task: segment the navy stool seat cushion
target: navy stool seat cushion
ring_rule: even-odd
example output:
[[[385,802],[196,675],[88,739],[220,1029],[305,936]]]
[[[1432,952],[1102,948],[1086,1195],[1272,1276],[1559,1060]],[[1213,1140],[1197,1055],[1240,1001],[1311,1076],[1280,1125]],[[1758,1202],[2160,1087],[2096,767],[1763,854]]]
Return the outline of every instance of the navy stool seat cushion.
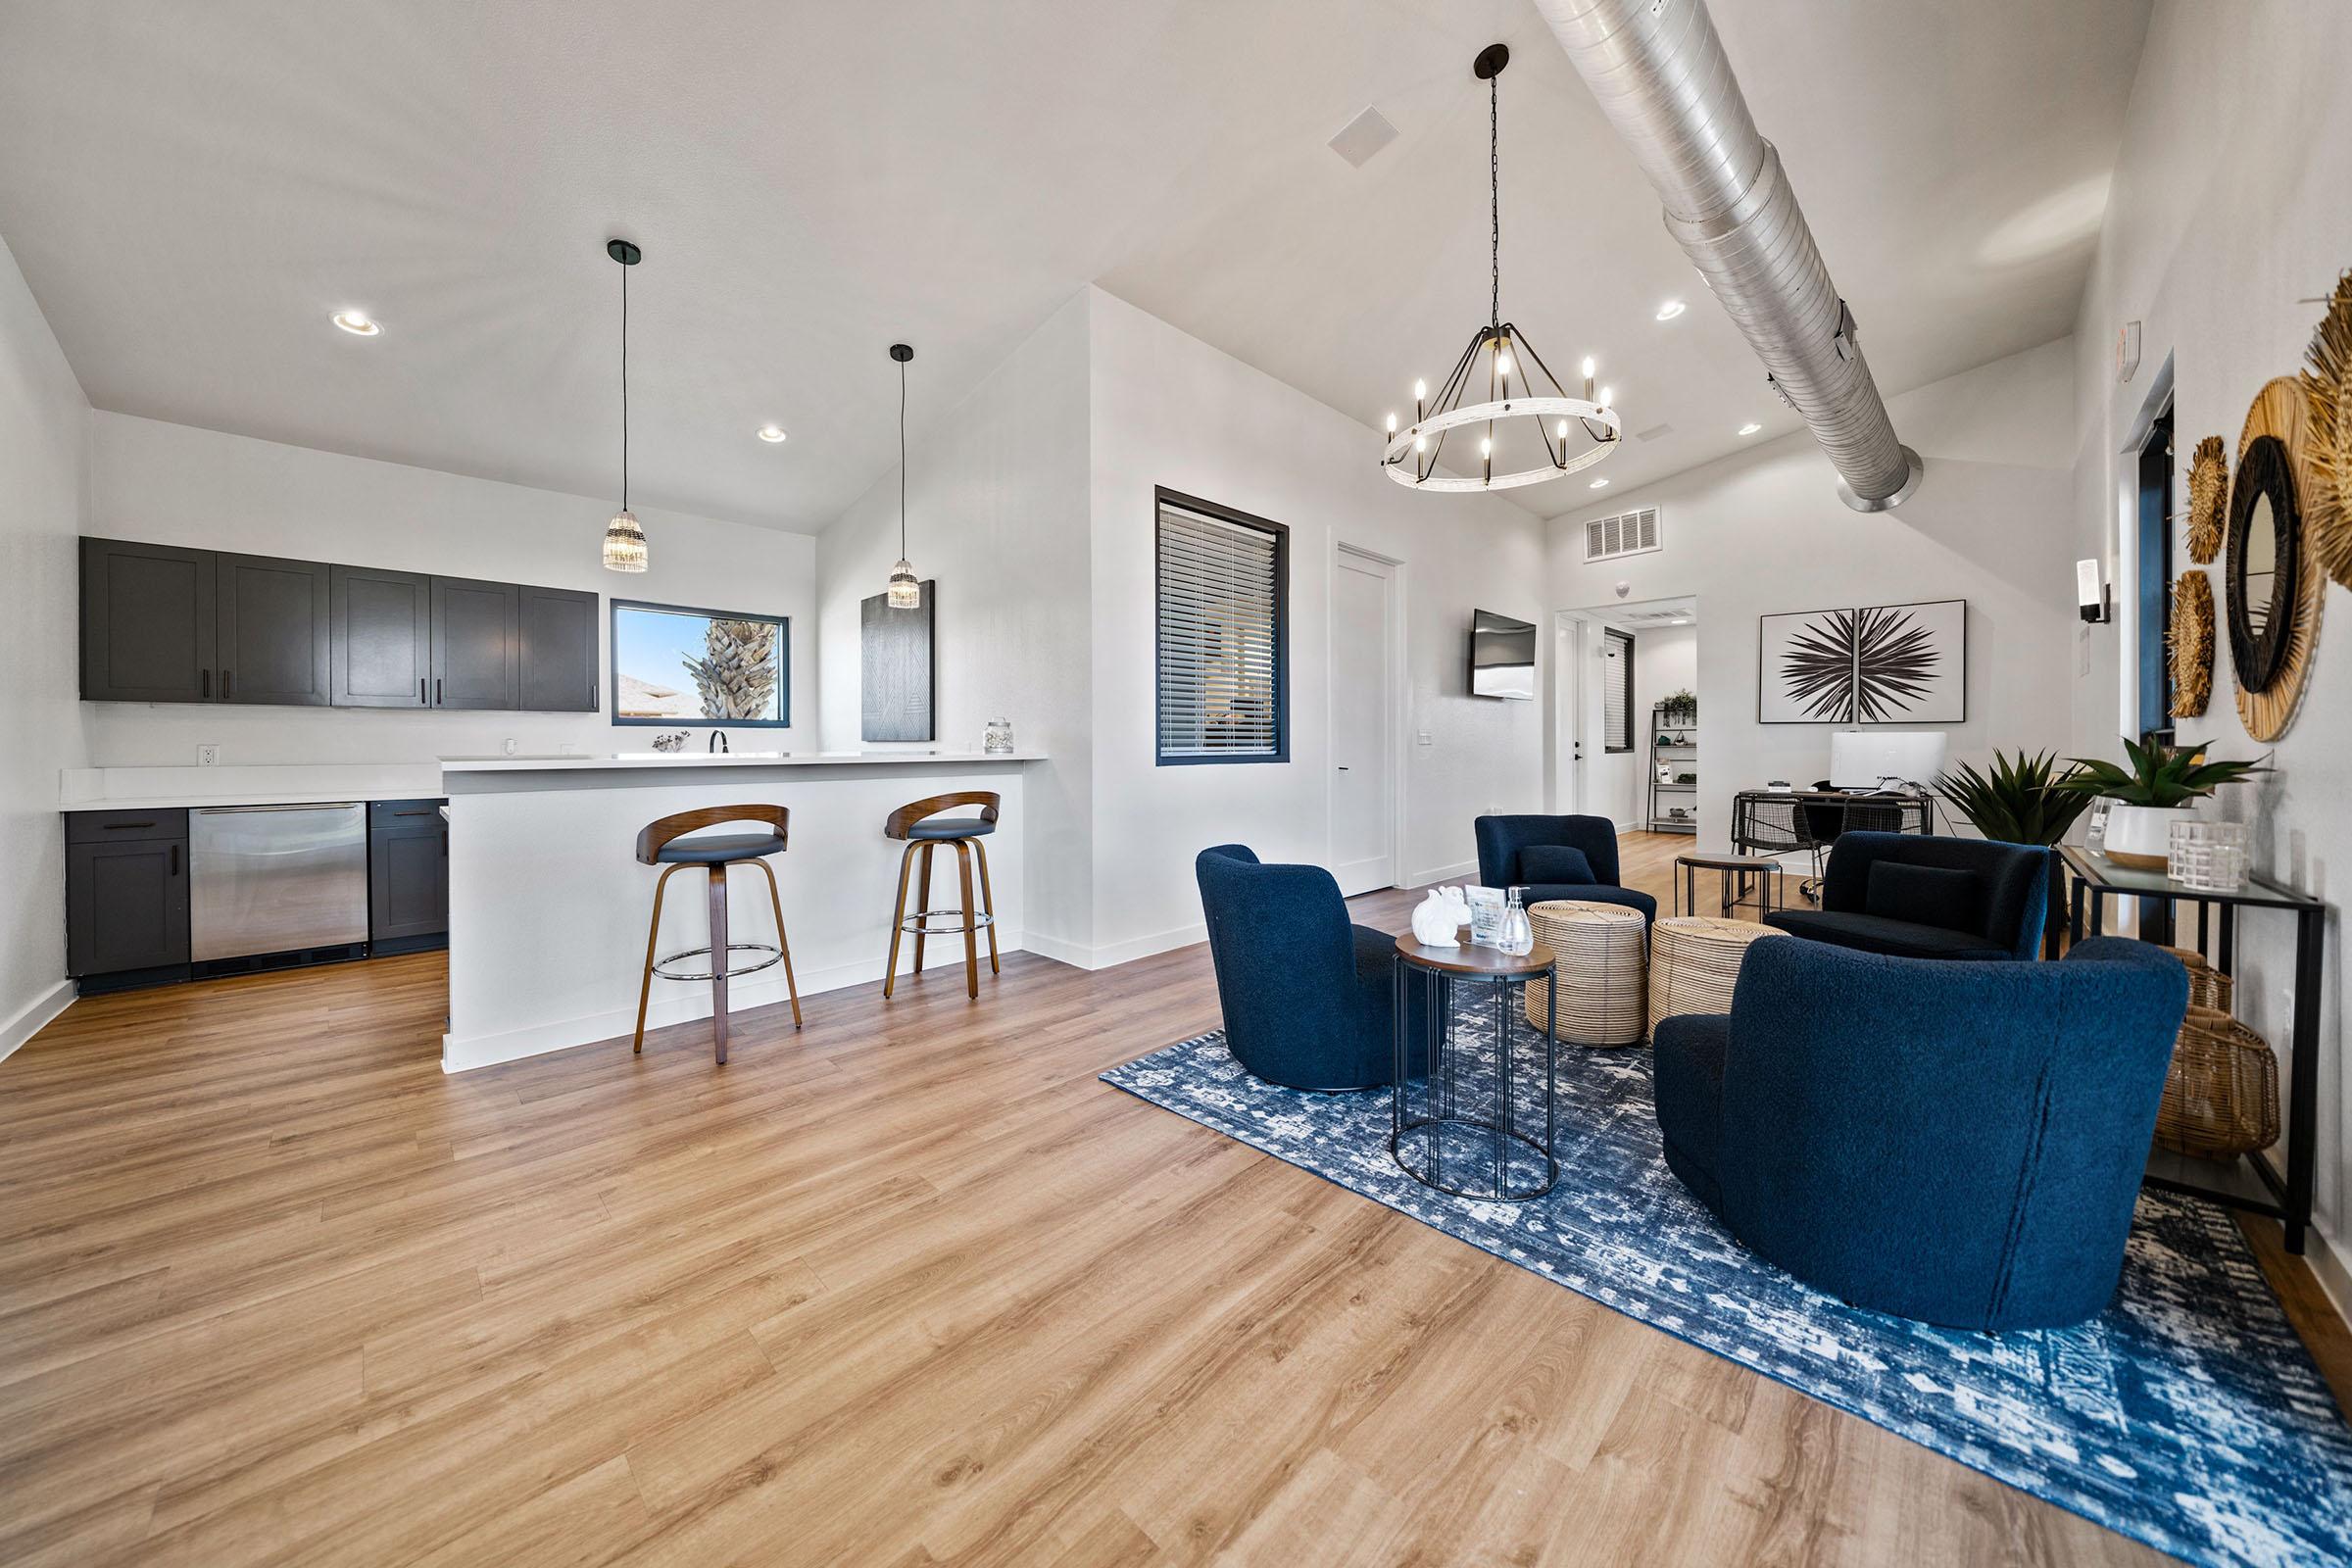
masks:
[[[1481,815],[1474,823],[1481,885],[1498,889],[1521,886],[1525,904],[1556,900],[1580,900],[1614,904],[1639,909],[1646,919],[1655,919],[1655,899],[1618,886],[1620,866],[1616,829],[1608,818],[1586,815]],[[1583,876],[1560,874],[1575,869],[1574,862],[1556,852],[1573,851],[1586,862]]]
[[[1294,1089],[1330,1091],[1387,1085],[1394,1077],[1396,943],[1390,934],[1351,923],[1335,878],[1318,865],[1261,864],[1246,846],[1224,845],[1200,852],[1196,867],[1229,1051],[1246,1069],[1262,1079]],[[1407,1004],[1419,1008],[1427,996],[1423,975],[1409,974]]]
[[[1939,962],[1857,952],[1822,943],[1755,943],[1744,956],[1729,1016],[1661,1019],[1653,1037],[1657,1117],[1669,1166],[1742,1245],[1809,1285],[1860,1306],[1953,1328],[1989,1332],[2073,1325],[2101,1312],[2114,1293],[2188,983],[2180,961],[2150,944],[2101,937],[2078,945],[2064,961]]]
[[[655,853],[656,863],[709,864],[736,862],[783,852],[786,846],[781,836],[771,831],[689,837],[672,840]]]
[[[996,824],[977,818],[937,817],[917,822],[907,827],[906,837],[917,841],[941,841],[980,837],[993,833]]]
[[[1797,909],[1776,911],[1764,917],[1767,923],[1792,934],[1850,949],[1898,956],[1961,959],[2006,959],[2015,956],[2009,950],[1989,944],[1971,933],[1873,914]]]
[[[1857,830],[1840,835],[1832,848],[1822,882],[1820,910],[1775,911],[1765,923],[1814,941],[1898,956],[2032,958],[2040,946],[2049,895],[2050,851],[2040,847],[1993,841]]]

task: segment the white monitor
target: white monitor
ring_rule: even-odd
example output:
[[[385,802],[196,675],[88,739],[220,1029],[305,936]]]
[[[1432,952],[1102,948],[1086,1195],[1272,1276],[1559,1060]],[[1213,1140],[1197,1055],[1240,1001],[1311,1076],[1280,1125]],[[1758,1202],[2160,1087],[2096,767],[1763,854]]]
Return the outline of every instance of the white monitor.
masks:
[[[1832,732],[1829,781],[1838,789],[1875,789],[1888,781],[1900,786],[1932,787],[1945,765],[1947,732],[1912,732],[1859,730]]]

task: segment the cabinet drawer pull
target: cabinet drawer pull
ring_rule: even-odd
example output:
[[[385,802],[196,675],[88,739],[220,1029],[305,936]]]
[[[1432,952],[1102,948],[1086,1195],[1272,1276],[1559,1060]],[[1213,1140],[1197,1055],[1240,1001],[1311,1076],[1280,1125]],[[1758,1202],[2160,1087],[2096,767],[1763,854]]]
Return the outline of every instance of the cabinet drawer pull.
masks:
[[[409,810],[399,810],[391,813],[396,816],[405,817],[428,816],[436,814],[433,809],[413,809]]]
[[[155,828],[158,824],[153,821],[144,821],[140,822],[117,822],[102,824],[102,831],[141,830]]]

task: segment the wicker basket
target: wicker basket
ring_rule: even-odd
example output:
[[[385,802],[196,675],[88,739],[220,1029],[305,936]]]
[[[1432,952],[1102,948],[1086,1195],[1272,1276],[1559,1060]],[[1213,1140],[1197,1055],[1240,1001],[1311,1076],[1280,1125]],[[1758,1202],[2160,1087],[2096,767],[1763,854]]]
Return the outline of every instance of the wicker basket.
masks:
[[[1537,904],[1528,912],[1536,941],[1555,954],[1559,1019],[1551,1032],[1560,1041],[1594,1047],[1618,1047],[1639,1044],[1645,1036],[1644,920],[1640,911],[1620,906],[1577,901],[1549,901]],[[1526,1017],[1533,1028],[1546,1030],[1548,1019],[1545,987],[1532,983],[1524,988]]]
[[[1653,923],[1649,982],[1650,1022],[1681,1013],[1729,1013],[1740,968],[1749,945],[1760,940],[1785,938],[1788,934],[1775,928],[1745,921],[1702,916],[1662,917]]]
[[[2206,1158],[2232,1157],[2270,1147],[2278,1141],[2280,1127],[2276,1057],[2266,1040],[2224,1012],[2191,1004],[2180,1028],[2156,1120],[2155,1144],[2177,1152]]]
[[[2214,968],[2198,950],[2168,946],[2165,951],[2182,962],[2189,975],[2189,1002],[2192,1006],[2228,1013],[2231,1011],[2233,982],[2231,977]]]

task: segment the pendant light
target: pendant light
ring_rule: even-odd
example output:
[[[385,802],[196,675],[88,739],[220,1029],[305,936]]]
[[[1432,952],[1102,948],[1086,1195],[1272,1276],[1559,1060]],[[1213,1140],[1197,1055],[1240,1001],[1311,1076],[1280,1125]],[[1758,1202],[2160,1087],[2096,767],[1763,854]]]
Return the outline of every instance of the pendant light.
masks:
[[[902,395],[899,421],[901,456],[901,500],[900,514],[902,555],[888,578],[887,606],[895,610],[920,609],[921,587],[906,557],[906,367],[914,355],[911,346],[903,343],[892,345],[888,353],[900,369]]]
[[[1584,360],[1582,397],[1569,396],[1522,331],[1499,318],[1499,222],[1498,76],[1509,61],[1509,48],[1498,42],[1481,51],[1474,61],[1473,74],[1490,87],[1491,310],[1489,322],[1478,328],[1432,403],[1424,382],[1414,384],[1415,420],[1400,429],[1396,414],[1388,416],[1381,462],[1391,479],[1409,487],[1434,491],[1501,490],[1558,478],[1604,461],[1616,448],[1622,428],[1607,388],[1595,395],[1593,359]],[[1496,427],[1514,419],[1532,419],[1544,460],[1517,470],[1495,471]],[[1481,425],[1477,477],[1457,477],[1437,471],[1447,431],[1467,425]],[[1473,382],[1484,375],[1485,401],[1465,403]],[[1580,425],[1589,444],[1572,454],[1571,429]]]
[[[622,450],[621,455],[621,508],[609,523],[603,546],[603,565],[609,570],[627,573],[644,573],[648,565],[647,538],[628,505],[628,498],[627,280],[628,270],[640,262],[643,253],[636,244],[614,237],[605,247],[610,258],[621,267],[621,339],[620,360]]]

